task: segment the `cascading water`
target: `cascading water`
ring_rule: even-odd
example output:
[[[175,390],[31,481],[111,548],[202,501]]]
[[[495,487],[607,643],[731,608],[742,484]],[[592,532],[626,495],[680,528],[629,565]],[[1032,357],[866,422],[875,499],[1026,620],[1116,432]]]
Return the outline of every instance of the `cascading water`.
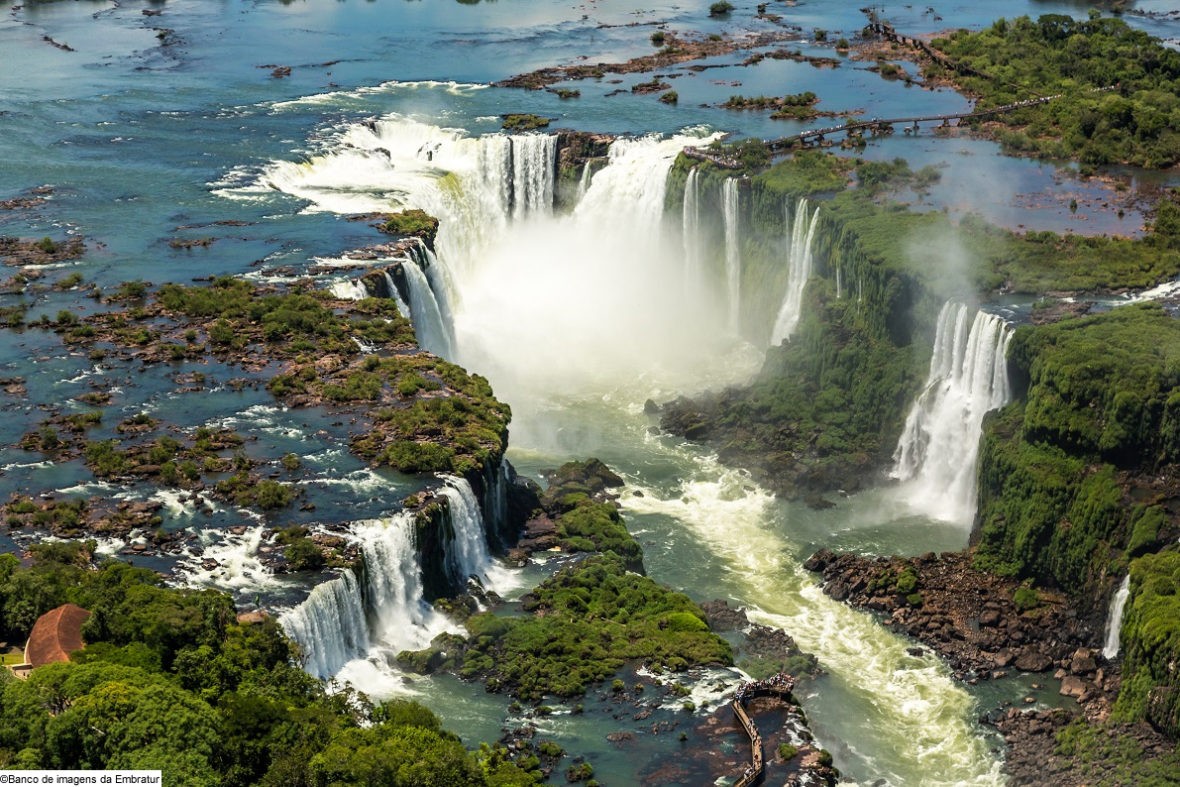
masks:
[[[740,201],[739,180],[735,178],[728,178],[723,182],[722,197],[725,249],[725,264],[728,301],[728,328],[735,335],[740,334],[741,284],[740,221]]]
[[[448,619],[436,611],[425,601],[418,554],[413,543],[414,513],[401,512],[387,519],[367,520],[354,525],[353,534],[360,543],[365,559],[366,599],[373,621],[371,641],[396,651],[423,648],[438,634],[451,628]]]
[[[1113,660],[1118,654],[1120,647],[1120,638],[1124,609],[1129,596],[1130,588],[1130,577],[1128,573],[1124,578],[1112,599],[1106,625],[1106,634],[1104,646],[1102,653],[1107,660]]]
[[[976,468],[983,415],[1006,404],[1010,398],[1006,354],[1013,330],[1000,318],[960,303],[948,302],[941,309],[927,383],[912,407],[894,455],[893,477],[907,483],[905,493],[915,506],[934,518],[969,523],[975,512]]]
[[[490,554],[485,523],[476,497],[469,483],[463,478],[452,476],[444,476],[445,485],[438,493],[447,500],[447,513],[453,532],[453,542],[448,545],[447,564],[454,580],[462,584],[473,577],[484,589],[503,592],[516,586],[516,575],[501,567]]]
[[[818,222],[820,207],[816,208],[809,222],[807,218],[808,202],[806,198],[799,198],[792,223],[788,214],[783,216],[789,239],[788,276],[785,292],[771,336],[771,345],[777,345],[792,335],[801,316],[803,290],[811,275],[812,257],[812,243]]]
[[[685,263],[683,278],[686,298],[691,303],[700,302],[705,288],[705,274],[703,268],[703,263],[701,227],[700,192],[698,168],[693,167],[686,178],[682,208],[682,237]]]
[[[512,471],[506,458],[501,458],[500,463],[486,473],[486,487],[484,492],[483,509],[485,513],[486,531],[491,532],[501,533],[508,520],[508,487],[511,481]]]
[[[390,273],[386,269],[383,273],[385,283],[391,298],[395,300],[399,313],[413,325],[413,318],[412,311],[409,306],[402,298]]]
[[[350,570],[317,586],[303,603],[283,614],[278,620],[289,636],[298,643],[305,656],[305,670],[322,678],[334,676],[349,662],[364,657],[375,647],[396,653],[402,650],[423,648],[438,634],[453,628],[448,619],[434,610],[424,599],[419,559],[413,543],[414,514],[402,512],[387,519],[359,521],[352,526],[352,536],[360,545],[365,564],[363,589]]]
[[[460,363],[489,376],[498,395],[514,405],[513,441],[517,449],[543,457],[599,454],[621,470],[677,467],[684,457],[663,455],[662,441],[646,437],[646,423],[636,426],[644,399],[747,379],[758,363],[747,363],[724,323],[739,316],[729,297],[740,296],[738,286],[714,288],[720,320],[711,322],[710,310],[692,309],[680,287],[668,286],[686,274],[681,244],[664,237],[663,219],[666,176],[679,150],[700,138],[618,140],[571,215],[537,215],[533,221],[498,223],[504,182],[466,174],[492,171],[459,162],[455,153],[464,143],[444,143],[435,154],[435,163],[452,156],[448,174],[436,173],[431,194],[423,184],[413,203],[442,220],[436,251],[461,297],[453,301]],[[887,777],[892,784],[1000,784],[998,764],[972,723],[977,713],[969,696],[934,656],[912,656],[904,642],[871,619],[825,597],[794,558],[795,547],[778,536],[766,494],[746,481],[728,483],[731,474],[705,461],[698,479],[679,488],[626,498],[630,511],[649,506],[674,518],[674,532],[692,532],[710,565],[725,565],[724,591],[759,609],[762,620],[786,628],[830,670],[810,707],[854,708],[827,714],[830,739],[850,741],[856,749],[839,755],[855,765],[859,778]],[[737,250],[737,181],[729,182],[728,239]],[[445,494],[466,506],[461,488]],[[716,488],[712,498],[704,499],[696,487]],[[734,273],[740,277],[740,262],[734,254]],[[472,152],[488,146],[471,142]]]
[[[342,279],[331,282],[329,290],[334,297],[344,300],[359,300],[368,297],[368,293],[364,286],[358,281],[351,279]]]
[[[403,264],[409,291],[409,308],[413,315],[412,321],[421,347],[445,358],[453,358],[456,351],[453,318],[450,305],[451,285],[443,267],[433,252],[420,239],[415,247],[411,248]]]
[[[553,207],[556,146],[556,137],[548,134],[527,134],[511,136],[513,171],[513,216],[518,219],[530,215],[547,215]]]
[[[409,308],[412,314],[412,321],[419,344],[422,348],[446,358],[454,358],[453,324],[444,316],[443,310],[427,275],[417,261],[411,258],[406,260],[402,265],[408,288]]]
[[[583,197],[588,190],[592,179],[592,168],[591,163],[588,159],[584,164],[579,183],[577,195],[579,200]]]
[[[463,582],[471,578],[484,580],[484,573],[492,564],[480,510],[471,486],[466,480],[458,477],[448,476],[445,480],[446,486],[439,491],[448,502],[448,516],[454,532],[454,541],[447,555],[448,565],[456,579]]]
[[[299,644],[304,660],[304,670],[322,679],[330,678],[350,660],[361,657],[369,648],[369,632],[360,587],[352,571],[348,570],[336,578],[316,586],[301,604],[280,616],[279,623],[290,638]]]

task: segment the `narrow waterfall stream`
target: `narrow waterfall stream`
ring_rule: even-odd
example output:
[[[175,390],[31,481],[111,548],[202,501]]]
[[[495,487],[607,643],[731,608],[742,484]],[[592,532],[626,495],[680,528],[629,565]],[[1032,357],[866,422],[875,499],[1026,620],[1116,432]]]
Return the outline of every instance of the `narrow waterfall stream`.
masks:
[[[722,197],[725,255],[726,286],[728,297],[728,329],[735,335],[740,332],[741,310],[741,270],[740,199],[739,180],[735,178],[728,178],[723,182]]]
[[[809,222],[807,218],[808,202],[807,198],[800,198],[795,208],[793,222],[787,208],[784,218],[785,233],[789,240],[787,265],[788,273],[786,289],[771,335],[771,345],[777,345],[792,335],[801,317],[803,290],[811,275],[812,261],[812,243],[818,222],[820,208],[816,207]]]
[[[760,366],[761,353],[736,335],[741,316],[737,180],[724,184],[725,280],[712,288],[720,309],[697,311],[668,283],[686,275],[685,249],[701,222],[695,184],[687,191],[679,228],[664,226],[665,180],[672,161],[688,138],[646,138],[615,141],[607,166],[597,171],[572,215],[551,215],[536,201],[527,220],[515,221],[522,193],[543,194],[551,185],[533,169],[504,165],[504,135],[466,138],[394,118],[376,123],[379,134],[346,134],[351,147],[328,151],[299,168],[277,163],[266,174],[267,183],[314,202],[321,210],[354,211],[397,193],[398,204],[426,209],[442,220],[436,255],[451,284],[456,360],[490,379],[499,397],[513,405],[512,457],[525,471],[596,453],[626,477],[630,487],[623,500],[632,527],[645,544],[654,577],[685,589],[698,600],[723,596],[750,607],[755,619],[785,629],[829,671],[802,699],[847,776],[867,784],[882,778],[895,785],[1001,784],[998,760],[976,726],[974,701],[936,657],[908,653],[909,643],[862,614],[826,597],[802,565],[798,551],[807,541],[792,536],[804,509],[776,502],[766,491],[696,448],[647,433],[642,403],[745,380]],[[791,285],[801,291],[808,277],[816,216],[805,203],[796,206],[791,232]],[[429,634],[438,624],[406,596],[390,592],[392,611],[378,614],[378,630],[389,636],[394,617]],[[368,159],[367,187],[343,198],[332,177],[346,177],[358,141],[394,152]],[[788,335],[800,311],[789,288],[775,324]],[[477,550],[455,558],[465,573],[485,559]],[[550,153],[538,142],[522,147],[539,160]],[[416,152],[425,145],[432,151],[432,168],[424,167]],[[447,497],[465,498],[462,488],[448,482]]]
[[[1130,574],[1126,574],[1112,598],[1106,626],[1106,630],[1104,642],[1103,655],[1108,661],[1117,657],[1120,649],[1120,637],[1124,610],[1130,591]]]

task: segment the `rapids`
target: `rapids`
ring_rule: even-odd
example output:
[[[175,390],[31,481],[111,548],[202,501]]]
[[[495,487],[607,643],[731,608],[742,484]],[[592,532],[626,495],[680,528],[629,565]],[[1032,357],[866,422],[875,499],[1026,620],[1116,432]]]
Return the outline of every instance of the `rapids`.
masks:
[[[593,453],[605,430],[615,437],[603,458],[626,475],[630,489],[623,502],[635,528],[674,528],[706,550],[714,570],[686,588],[700,598],[727,594],[750,607],[757,620],[784,628],[829,671],[806,700],[810,715],[831,740],[838,766],[855,779],[886,778],[891,784],[999,784],[999,763],[975,723],[975,702],[934,656],[910,656],[905,642],[865,615],[827,598],[800,564],[799,545],[790,535],[796,508],[780,506],[747,478],[687,445],[648,436],[638,420],[643,400],[744,379],[757,367],[759,354],[740,334],[739,181],[726,180],[722,193],[724,264],[711,269],[695,257],[694,239],[703,225],[695,176],[690,171],[678,227],[665,220],[665,176],[685,137],[622,139],[613,144],[608,165],[595,173],[573,213],[555,216],[536,206],[520,216],[504,195],[546,192],[534,169],[486,165],[507,146],[503,134],[469,138],[395,118],[377,122],[381,144],[412,159],[373,157],[364,180],[367,190],[348,190],[357,140],[369,140],[369,131],[346,130],[350,146],[327,150],[297,170],[279,161],[268,168],[267,182],[310,200],[316,210],[354,210],[380,195],[400,193],[398,204],[435,211],[441,220],[437,259],[451,287],[456,359],[486,376],[513,407],[512,452],[521,466],[538,466],[548,457]],[[811,273],[811,245],[819,214],[804,201],[783,212],[789,276],[773,328],[776,339],[788,337],[799,317],[802,288]],[[694,309],[680,289],[665,284],[698,272],[707,281],[713,309]],[[945,340],[952,357],[931,367],[962,366],[967,335]],[[1003,351],[991,338],[989,364]],[[673,470],[658,481],[651,464]],[[428,165],[416,152],[425,148],[434,152]],[[462,565],[485,558],[456,554]],[[606,426],[611,419],[630,428]],[[451,481],[448,496],[459,496]]]

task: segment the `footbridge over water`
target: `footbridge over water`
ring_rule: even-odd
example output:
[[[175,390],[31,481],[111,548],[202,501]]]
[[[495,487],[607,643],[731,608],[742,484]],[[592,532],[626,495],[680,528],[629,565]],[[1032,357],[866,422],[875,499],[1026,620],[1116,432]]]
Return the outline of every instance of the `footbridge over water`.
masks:
[[[862,137],[866,131],[875,136],[894,134],[896,126],[901,126],[906,134],[917,134],[922,123],[938,123],[940,128],[950,128],[953,120],[958,126],[965,122],[1011,112],[1057,100],[1068,94],[1062,93],[1045,96],[1035,95],[1035,91],[1028,91],[1034,93],[1034,97],[1000,106],[957,113],[868,119],[852,121],[839,125],[807,130],[765,142],[771,153],[782,153],[813,144],[823,144],[831,135],[846,134],[851,138]],[[875,13],[870,12],[865,32],[911,48],[949,70],[988,79],[993,78],[963,63],[953,60],[921,39],[900,34],[890,24],[879,19]],[[687,146],[684,150],[686,157],[710,162],[724,169],[739,169],[743,166],[734,158],[717,151]],[[1118,89],[1118,84],[1091,90],[1092,94]]]
[[[764,777],[764,755],[762,738],[746,709],[746,705],[750,700],[760,697],[774,697],[787,702],[793,702],[792,693],[796,680],[783,672],[766,680],[745,684],[738,689],[735,697],[731,704],[735,715],[751,742],[751,764],[744,769],[733,787],[747,787],[761,783]]]

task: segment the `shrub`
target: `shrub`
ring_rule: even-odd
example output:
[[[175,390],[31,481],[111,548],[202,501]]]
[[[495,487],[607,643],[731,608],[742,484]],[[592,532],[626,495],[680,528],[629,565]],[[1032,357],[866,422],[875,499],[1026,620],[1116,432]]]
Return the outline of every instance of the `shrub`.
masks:
[[[726,0],[719,0],[719,2],[715,2],[710,5],[709,15],[712,17],[717,17],[727,15],[733,10],[734,6]]]
[[[1040,604],[1040,600],[1038,592],[1033,588],[1025,586],[1021,586],[1014,591],[1013,598],[1014,604],[1020,612],[1031,610]]]

